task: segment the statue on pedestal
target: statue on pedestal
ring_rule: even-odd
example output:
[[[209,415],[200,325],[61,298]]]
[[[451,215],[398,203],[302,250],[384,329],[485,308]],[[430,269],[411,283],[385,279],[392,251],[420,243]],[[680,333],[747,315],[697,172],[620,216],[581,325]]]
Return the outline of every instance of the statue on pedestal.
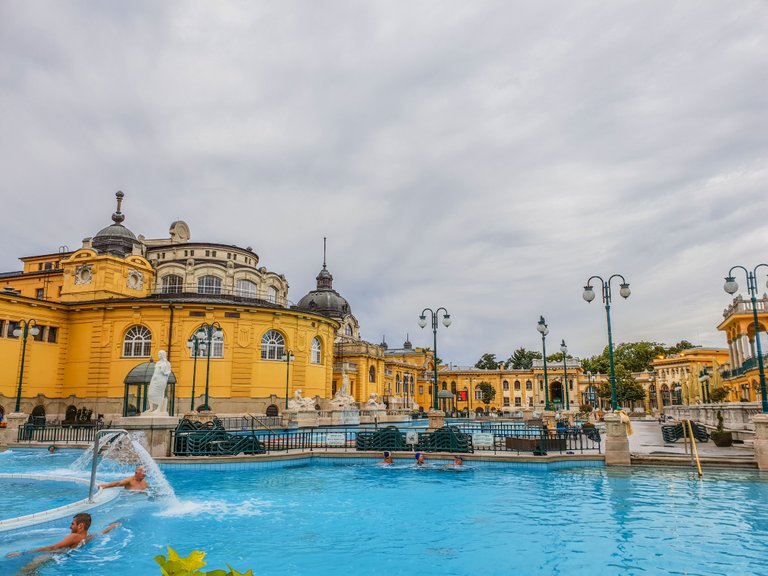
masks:
[[[167,400],[165,396],[166,387],[171,373],[171,365],[167,358],[166,352],[161,349],[158,353],[158,360],[155,364],[154,371],[148,387],[147,397],[148,409],[141,415],[147,415],[168,416],[167,407]]]
[[[290,400],[288,406],[288,410],[298,412],[315,411],[315,406],[314,401],[310,398],[306,398],[302,397],[302,393],[301,389],[297,389],[294,394],[294,398]]]
[[[343,373],[342,378],[342,385],[340,389],[336,394],[330,403],[332,410],[338,410],[356,408],[357,404],[354,398],[349,393],[349,383],[347,375]]]
[[[378,393],[371,393],[368,401],[366,404],[366,410],[385,410],[386,406],[382,403],[378,402]]]

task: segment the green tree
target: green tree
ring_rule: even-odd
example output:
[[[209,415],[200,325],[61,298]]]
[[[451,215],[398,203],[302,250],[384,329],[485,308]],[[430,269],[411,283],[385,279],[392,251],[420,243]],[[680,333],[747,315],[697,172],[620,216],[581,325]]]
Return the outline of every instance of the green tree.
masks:
[[[684,350],[690,349],[695,347],[693,344],[686,340],[682,340],[672,347],[667,348],[667,354],[677,354]]]
[[[718,403],[722,402],[726,400],[731,390],[728,386],[721,386],[710,391],[710,398],[711,402]]]
[[[480,369],[494,370],[498,369],[499,362],[496,359],[496,354],[485,353],[481,357],[477,362],[474,367]]]
[[[481,400],[486,406],[486,412],[488,411],[488,407],[493,400],[496,396],[496,390],[493,385],[485,381],[481,381],[477,386],[481,392]]]
[[[533,359],[541,359],[543,355],[539,352],[527,350],[522,346],[514,351],[510,357],[505,361],[505,369],[532,369]]]
[[[645,397],[645,392],[642,386],[636,381],[632,375],[623,365],[616,366],[616,385],[617,401],[620,406],[626,404],[643,400]],[[597,391],[599,397],[610,400],[611,396],[611,389],[610,382],[603,382],[598,385]]]

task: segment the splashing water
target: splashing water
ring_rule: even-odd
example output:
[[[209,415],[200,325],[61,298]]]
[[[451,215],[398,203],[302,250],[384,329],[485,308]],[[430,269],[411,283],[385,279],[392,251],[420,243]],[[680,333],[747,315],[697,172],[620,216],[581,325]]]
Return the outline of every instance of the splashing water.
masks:
[[[100,473],[118,476],[132,473],[135,467],[142,466],[146,474],[149,494],[160,497],[167,497],[176,500],[174,491],[157,464],[142,444],[141,440],[145,438],[143,432],[138,431],[128,434],[121,432],[106,434],[99,438],[98,451],[101,459],[97,465],[97,469]],[[82,473],[90,471],[93,457],[93,447],[91,446],[74,462],[70,466],[71,470]]]

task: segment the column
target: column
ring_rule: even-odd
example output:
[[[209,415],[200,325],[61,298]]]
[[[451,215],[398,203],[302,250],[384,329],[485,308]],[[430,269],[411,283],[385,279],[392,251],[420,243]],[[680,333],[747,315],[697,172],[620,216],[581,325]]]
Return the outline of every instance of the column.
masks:
[[[605,415],[604,420],[606,424],[605,462],[607,466],[627,466],[631,464],[630,456],[628,438],[626,425],[620,414],[613,413]]]

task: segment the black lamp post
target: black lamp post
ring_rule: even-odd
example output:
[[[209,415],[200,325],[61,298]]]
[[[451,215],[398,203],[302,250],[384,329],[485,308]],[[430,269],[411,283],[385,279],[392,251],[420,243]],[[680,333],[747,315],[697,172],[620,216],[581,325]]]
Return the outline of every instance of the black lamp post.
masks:
[[[187,343],[187,347],[193,352],[193,378],[191,391],[190,410],[195,411],[194,401],[195,403],[196,373],[196,364],[200,351],[205,352],[207,348],[206,343],[200,338],[198,338],[198,333],[194,333],[191,338]]]
[[[212,322],[214,323],[201,325],[196,334],[198,339],[205,342],[207,362],[206,363],[206,374],[205,395],[203,409],[205,411],[209,411],[209,385],[210,363],[212,344],[212,339],[215,337],[220,338],[223,333],[221,325],[217,322]]]
[[[285,397],[285,408],[287,411],[289,400],[289,378],[290,362],[294,360],[294,356],[292,352],[288,350],[286,350],[282,358],[286,363],[286,374]]]
[[[450,316],[445,308],[441,307],[434,311],[430,308],[425,308],[422,312],[419,318],[419,327],[424,328],[427,324],[425,313],[428,312],[431,314],[431,318],[433,334],[434,350],[434,357],[433,361],[434,367],[433,398],[433,410],[439,410],[438,397],[438,384],[437,349],[436,338],[438,326],[438,314],[443,310],[443,325],[448,328],[451,323]]]
[[[22,347],[21,364],[19,374],[18,388],[15,406],[15,412],[19,413],[21,399],[23,375],[25,360],[25,355],[28,336],[31,333],[33,337],[39,334],[40,330],[35,319],[31,319],[29,320],[21,320],[18,327],[13,330],[13,336],[17,338],[22,337]]]
[[[541,316],[536,329],[541,333],[542,338],[543,356],[544,385],[545,391],[545,410],[549,411],[551,409],[549,399],[548,376],[547,367],[546,344],[546,337],[549,332],[547,325],[543,316]]]
[[[756,295],[757,295],[757,270],[762,267],[768,267],[768,264],[759,264],[751,272],[742,266],[735,266],[731,268],[725,282],[724,289],[727,293],[732,295],[738,291],[738,284],[733,276],[733,271],[738,268],[744,271],[747,277],[747,287],[751,298],[757,355],[759,374],[760,389],[763,414],[768,414],[768,396],[766,388],[766,384],[763,359],[759,333],[759,326]]]
[[[560,350],[563,356],[564,383],[565,403],[565,409],[570,410],[569,394],[568,390],[568,386],[567,367],[566,358],[568,351],[564,338],[561,342]]]
[[[629,285],[621,274],[614,274],[606,281],[599,276],[593,276],[588,279],[587,284],[584,288],[583,299],[589,303],[596,297],[591,282],[593,279],[597,279],[601,282],[602,288],[602,296],[606,311],[607,324],[609,344],[609,358],[611,391],[611,406],[614,411],[618,408],[615,370],[612,340],[612,333],[610,315],[611,291],[611,281],[615,278],[621,279],[620,290],[620,295],[625,299],[629,297],[631,293]]]

